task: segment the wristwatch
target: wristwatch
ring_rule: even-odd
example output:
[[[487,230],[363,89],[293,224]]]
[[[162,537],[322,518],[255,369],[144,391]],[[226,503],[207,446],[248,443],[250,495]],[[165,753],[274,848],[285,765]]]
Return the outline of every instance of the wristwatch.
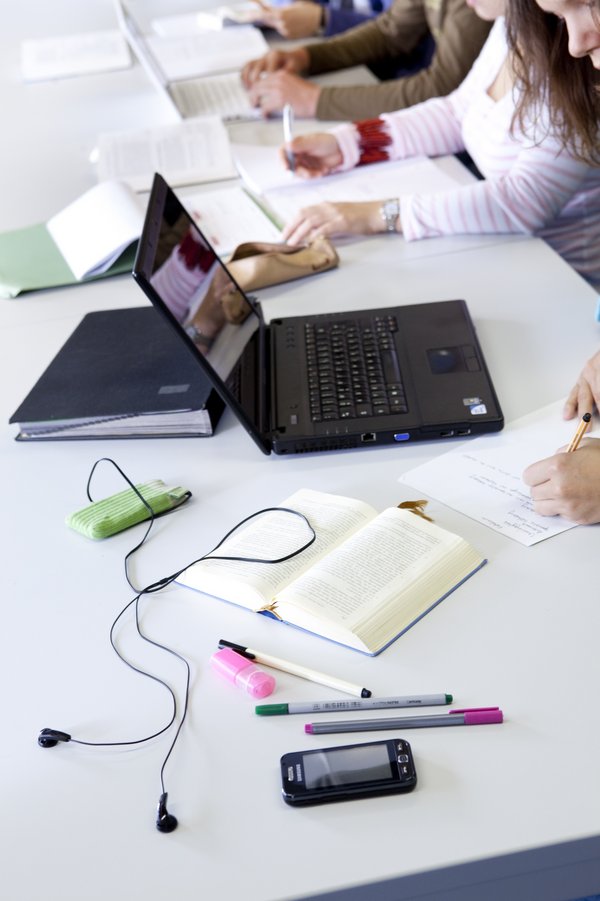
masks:
[[[385,224],[386,230],[388,232],[395,232],[400,210],[400,203],[398,198],[384,200],[380,208],[380,215]]]

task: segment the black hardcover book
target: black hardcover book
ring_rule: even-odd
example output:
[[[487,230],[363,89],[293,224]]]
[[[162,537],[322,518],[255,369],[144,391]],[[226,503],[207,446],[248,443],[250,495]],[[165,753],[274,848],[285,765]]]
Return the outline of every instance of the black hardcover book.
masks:
[[[19,425],[19,440],[102,438],[207,436],[213,433],[224,406],[186,345],[162,319],[152,306],[94,312],[86,315],[63,346],[9,421]]]

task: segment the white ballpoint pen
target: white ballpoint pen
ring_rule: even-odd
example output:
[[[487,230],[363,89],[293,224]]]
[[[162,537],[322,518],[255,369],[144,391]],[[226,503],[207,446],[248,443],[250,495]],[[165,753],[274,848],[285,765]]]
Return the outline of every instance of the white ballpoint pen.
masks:
[[[308,680],[361,698],[371,697],[372,692],[365,688],[329,675],[313,670],[302,665],[263,653],[257,650],[221,639],[218,644],[220,648],[227,647],[248,658],[254,660],[258,663]]]

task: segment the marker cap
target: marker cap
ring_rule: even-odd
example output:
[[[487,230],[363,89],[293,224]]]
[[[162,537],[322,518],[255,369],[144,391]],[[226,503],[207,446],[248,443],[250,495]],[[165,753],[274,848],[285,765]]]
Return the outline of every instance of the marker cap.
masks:
[[[473,725],[503,723],[503,711],[497,707],[487,707],[487,708],[453,709],[448,712],[451,714],[464,714],[465,720],[465,725]]]
[[[277,704],[260,705],[256,706],[255,711],[256,715],[284,715],[289,713],[289,705],[286,703],[281,703]]]
[[[271,694],[275,687],[275,680],[273,676],[261,670],[251,661],[229,648],[223,648],[211,656],[210,663],[215,670],[228,681],[242,688],[253,698],[261,699]]]

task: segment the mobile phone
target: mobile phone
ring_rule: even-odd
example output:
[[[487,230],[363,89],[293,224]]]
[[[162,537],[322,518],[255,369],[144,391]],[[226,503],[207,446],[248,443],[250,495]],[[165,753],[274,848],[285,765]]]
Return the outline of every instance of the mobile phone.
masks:
[[[313,804],[410,791],[416,786],[417,778],[411,748],[407,741],[397,738],[330,748],[286,753],[281,759],[282,792],[284,800],[291,805]]]

